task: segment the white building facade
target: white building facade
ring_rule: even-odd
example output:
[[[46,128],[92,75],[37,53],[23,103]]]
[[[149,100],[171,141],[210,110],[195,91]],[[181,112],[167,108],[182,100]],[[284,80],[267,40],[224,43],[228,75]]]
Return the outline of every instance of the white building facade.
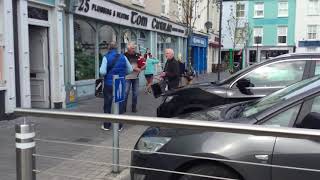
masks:
[[[248,24],[248,17],[249,1],[245,0],[224,0],[223,3],[222,27],[222,47],[223,45],[221,57],[222,55],[222,61],[227,62],[230,57],[231,50],[235,53],[235,57],[234,61],[239,61],[240,64],[240,62],[243,56],[242,51],[245,47],[245,43],[246,43],[243,37],[244,36],[240,34],[243,28],[247,28]],[[238,33],[242,39],[242,40],[236,40]],[[236,36],[233,36],[235,32]]]
[[[297,50],[296,48],[296,52],[320,52],[320,0],[296,0],[297,5],[296,6],[297,8],[296,13],[296,31],[295,35]]]

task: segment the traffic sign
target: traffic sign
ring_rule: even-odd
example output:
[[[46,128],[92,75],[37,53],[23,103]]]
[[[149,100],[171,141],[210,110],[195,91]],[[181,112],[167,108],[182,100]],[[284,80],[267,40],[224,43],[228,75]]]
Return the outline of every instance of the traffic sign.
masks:
[[[125,101],[125,78],[123,77],[119,77],[121,78],[116,78],[114,82],[115,82],[114,86],[115,90],[115,95],[114,93],[115,99],[115,103],[121,102]]]

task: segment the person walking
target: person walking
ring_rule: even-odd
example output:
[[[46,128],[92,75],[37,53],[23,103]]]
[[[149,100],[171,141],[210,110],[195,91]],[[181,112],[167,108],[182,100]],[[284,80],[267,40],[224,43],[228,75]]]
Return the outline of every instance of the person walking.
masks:
[[[151,86],[153,82],[153,78],[155,71],[155,65],[159,63],[159,60],[155,58],[153,58],[151,54],[146,54],[145,59],[146,57],[146,65],[144,73],[147,83],[146,86],[146,91],[147,93],[151,93]]]
[[[117,51],[117,43],[115,42],[111,42],[109,46],[109,51],[104,55],[100,69],[100,74],[104,76],[104,87],[103,91],[104,95],[104,113],[112,114],[111,113],[112,104],[113,98],[113,76],[115,75],[119,75],[119,77],[125,77],[125,76],[133,71],[132,67],[127,58],[123,54],[119,54]],[[104,130],[110,130],[111,126],[111,122],[106,122],[102,124],[101,128]],[[122,114],[124,113],[123,104],[124,103],[120,103],[119,108],[119,113]],[[120,129],[118,130],[122,130],[123,125],[121,123],[120,125]]]
[[[139,84],[139,74],[144,67],[144,66],[140,68],[138,66],[138,60],[140,56],[139,54],[135,52],[136,47],[134,43],[130,42],[127,47],[127,51],[125,54],[130,63],[133,68],[133,72],[131,73],[126,76],[126,96],[124,105],[125,107],[125,112],[127,109],[127,102],[131,87],[132,89],[132,104],[131,109],[132,107],[132,112],[136,113],[137,111],[138,92]]]
[[[161,77],[165,79],[167,82],[168,86],[168,90],[172,90],[178,88],[179,84],[179,78],[180,74],[179,65],[178,61],[174,58],[174,53],[173,49],[166,49],[165,54],[167,61],[165,65],[164,72],[161,73]]]

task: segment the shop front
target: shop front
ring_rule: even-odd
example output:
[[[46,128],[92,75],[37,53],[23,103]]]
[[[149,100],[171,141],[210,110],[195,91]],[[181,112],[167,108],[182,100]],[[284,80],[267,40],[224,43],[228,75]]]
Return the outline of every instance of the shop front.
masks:
[[[207,52],[208,42],[208,38],[209,37],[200,35],[194,34],[193,35],[189,40],[192,48],[191,51],[192,58],[191,63],[196,72],[200,74],[208,72],[207,71]]]
[[[248,57],[247,62],[248,60],[249,64],[252,64],[270,59],[271,58],[279,56],[284,54],[293,53],[295,49],[295,47],[291,46],[278,46],[274,47],[264,46],[253,46],[247,49]]]
[[[182,54],[185,47],[185,30],[183,26],[174,23],[166,20],[131,8],[125,7],[118,3],[101,0],[96,0],[86,1],[86,4],[81,4],[82,0],[79,0],[79,5],[69,16],[69,27],[73,27],[73,35],[70,34],[69,40],[74,40],[74,47],[70,46],[71,55],[70,58],[71,62],[65,72],[69,73],[67,81],[70,85],[74,84],[76,86],[77,96],[80,99],[93,96],[94,92],[95,79],[99,78],[99,67],[103,56],[108,50],[108,44],[112,41],[116,41],[120,52],[125,53],[128,42],[134,42],[137,46],[136,51],[139,52],[149,48],[153,56],[157,57],[161,60],[162,64],[165,63],[164,50],[167,48],[172,48],[177,52],[181,51]],[[141,72],[140,82],[140,86],[145,86],[144,79]],[[161,68],[156,68],[160,71]]]

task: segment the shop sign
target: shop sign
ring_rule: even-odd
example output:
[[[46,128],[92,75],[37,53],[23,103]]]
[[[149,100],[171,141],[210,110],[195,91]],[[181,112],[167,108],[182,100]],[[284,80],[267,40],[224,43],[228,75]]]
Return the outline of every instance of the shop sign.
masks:
[[[208,39],[197,36],[192,36],[191,39],[191,45],[194,46],[203,47],[207,47],[207,40]]]
[[[75,11],[76,14],[85,16],[105,21],[111,22],[117,24],[143,29],[155,31],[172,35],[186,37],[185,33],[185,29],[183,26],[152,16],[123,7],[104,0],[78,0],[78,6]]]

